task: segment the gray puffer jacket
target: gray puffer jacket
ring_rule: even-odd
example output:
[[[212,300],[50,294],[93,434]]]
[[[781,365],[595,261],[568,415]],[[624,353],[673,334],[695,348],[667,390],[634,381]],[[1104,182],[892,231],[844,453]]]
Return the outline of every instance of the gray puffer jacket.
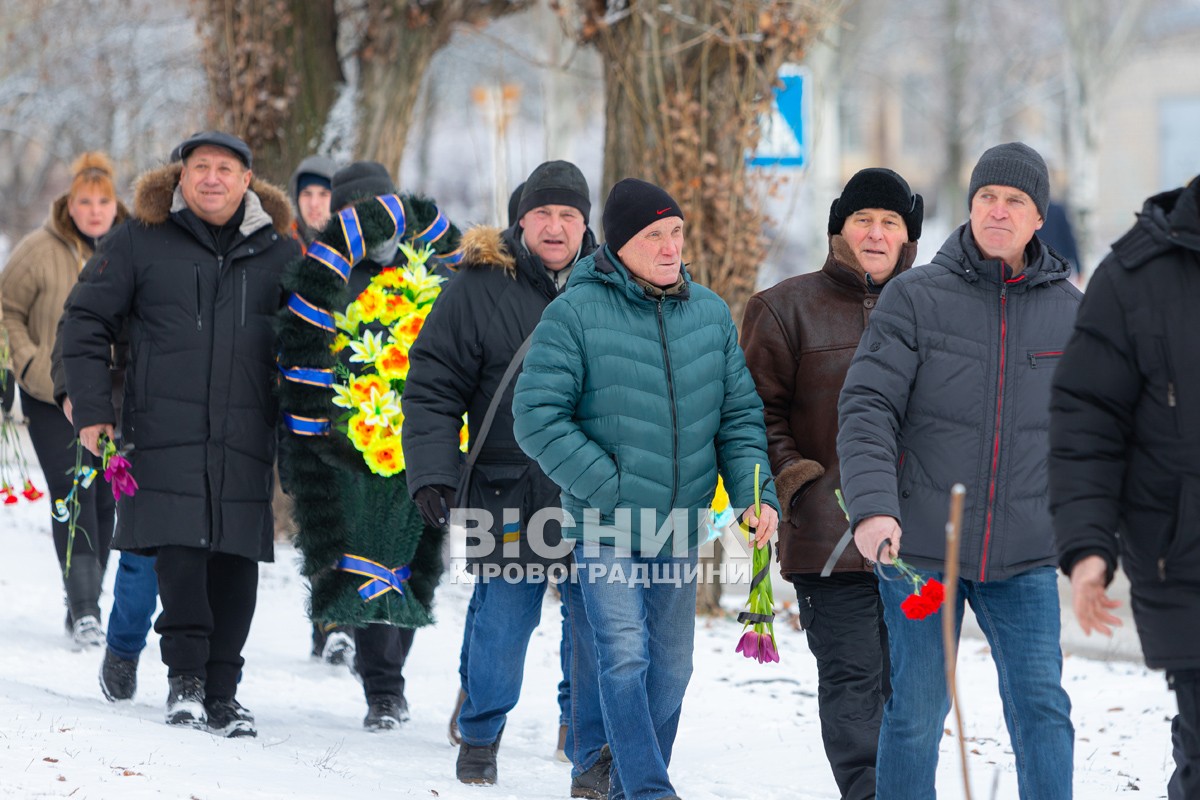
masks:
[[[1071,333],[1081,293],[1067,281],[1069,264],[1034,237],[1026,250],[1026,269],[1014,278],[1007,263],[981,258],[967,223],[952,234],[931,263],[896,277],[886,285],[852,362],[839,401],[838,451],[843,486],[852,526],[873,515],[893,516],[902,527],[901,557],[917,568],[941,571],[944,567],[945,531],[951,486],[961,482],[967,489],[960,546],[961,576],[975,580],[1000,580],[1058,560],[1047,500],[1048,428],[1051,377]]]

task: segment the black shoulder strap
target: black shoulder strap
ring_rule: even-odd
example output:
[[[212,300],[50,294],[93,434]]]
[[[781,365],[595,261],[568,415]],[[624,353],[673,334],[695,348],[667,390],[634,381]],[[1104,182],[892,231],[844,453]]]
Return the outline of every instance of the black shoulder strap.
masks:
[[[515,353],[501,378],[465,461],[465,469],[470,470],[478,458],[494,420],[499,405],[509,385],[521,367],[523,360],[531,345],[533,334],[532,330]]]

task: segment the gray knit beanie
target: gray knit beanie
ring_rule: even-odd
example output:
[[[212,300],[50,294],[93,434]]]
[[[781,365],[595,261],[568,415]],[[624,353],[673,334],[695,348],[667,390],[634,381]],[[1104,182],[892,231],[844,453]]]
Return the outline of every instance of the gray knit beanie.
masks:
[[[1013,187],[1026,193],[1031,197],[1041,217],[1045,220],[1050,196],[1048,169],[1042,157],[1034,150],[1023,143],[1015,142],[995,146],[985,151],[974,168],[970,180],[968,194],[968,211],[971,206],[975,195],[981,187],[991,185]]]

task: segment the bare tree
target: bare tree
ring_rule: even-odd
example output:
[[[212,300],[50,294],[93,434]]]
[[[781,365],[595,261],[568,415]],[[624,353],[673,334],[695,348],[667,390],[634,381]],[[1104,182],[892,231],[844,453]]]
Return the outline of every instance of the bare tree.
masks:
[[[679,200],[688,218],[687,242],[695,278],[719,292],[729,303],[738,320],[751,292],[764,249],[759,188],[746,169],[746,156],[759,142],[761,115],[768,109],[779,68],[786,60],[802,58],[806,44],[831,20],[842,4],[836,0],[671,0],[660,2],[579,0],[582,17],[580,37],[598,48],[604,63],[606,85],[604,189],[626,176],[645,176],[660,183]]]
[[[1080,264],[1095,264],[1097,249],[1094,218],[1099,202],[1099,170],[1098,155],[1105,87],[1110,83],[1117,69],[1123,64],[1150,4],[1149,0],[1060,0],[1066,32],[1067,60],[1065,75],[1067,106],[1073,110],[1065,121],[1066,136],[1065,151],[1072,221],[1080,251]]]
[[[5,57],[0,63],[0,231],[14,239],[44,219],[49,196],[61,191],[67,166],[84,149],[105,149],[114,160],[120,187],[129,183],[141,169],[162,160],[181,136],[200,122],[196,100],[203,97],[203,73],[186,6],[182,0],[6,0],[0,27],[5,43]]]
[[[248,142],[255,154],[255,172],[277,182],[285,181],[296,164],[315,150],[325,121],[343,78],[337,51],[337,16],[333,0],[191,0],[203,46],[203,59],[209,82],[209,118],[211,126],[235,133]]]

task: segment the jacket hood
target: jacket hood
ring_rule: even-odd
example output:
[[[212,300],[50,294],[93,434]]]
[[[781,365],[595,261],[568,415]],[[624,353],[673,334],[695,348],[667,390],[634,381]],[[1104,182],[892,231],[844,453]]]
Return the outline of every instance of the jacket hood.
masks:
[[[988,259],[983,257],[974,241],[969,221],[964,223],[949,236],[931,262],[945,267],[972,283],[982,279],[996,284],[1000,281],[1003,262],[999,259]],[[1015,290],[1051,281],[1067,279],[1070,272],[1070,263],[1047,247],[1034,235],[1025,249],[1026,265],[1022,273],[1026,277],[1022,282],[1012,284]]]
[[[331,182],[337,169],[335,162],[326,156],[314,155],[306,158],[299,164],[289,179],[288,186],[288,195],[292,202],[298,206],[298,179],[301,174],[308,173],[318,175],[327,179]]]
[[[1200,177],[1196,177],[1186,186],[1150,197],[1145,202],[1136,224],[1158,242],[1168,246],[1179,246],[1200,252]]]
[[[628,298],[632,300],[651,304],[655,302],[633,278],[628,269],[612,251],[606,243],[586,257],[577,262],[567,285],[568,290],[577,285],[589,282],[606,284],[623,291]],[[680,270],[685,282],[682,291],[674,295],[670,295],[666,298],[684,301],[690,298],[692,281],[685,264],[681,264]]]
[[[461,270],[480,269],[500,269],[515,276],[516,260],[503,236],[504,230],[498,227],[482,225],[478,225],[469,229],[462,237],[461,248],[463,253]]]
[[[183,165],[176,162],[146,172],[137,181],[134,192],[133,218],[149,225],[158,225],[167,221],[172,213],[183,209],[185,205],[178,187]],[[282,236],[287,236],[292,220],[291,206],[283,190],[265,181],[254,177],[246,194],[246,213],[241,228],[246,235],[270,223]]]
[[[68,210],[68,194],[63,194],[52,202],[49,216],[44,226],[47,231],[64,242],[82,257],[91,252],[91,247],[85,242],[70,216]],[[126,206],[117,198],[117,212],[112,228],[116,227],[125,221],[129,216],[129,212]]]

